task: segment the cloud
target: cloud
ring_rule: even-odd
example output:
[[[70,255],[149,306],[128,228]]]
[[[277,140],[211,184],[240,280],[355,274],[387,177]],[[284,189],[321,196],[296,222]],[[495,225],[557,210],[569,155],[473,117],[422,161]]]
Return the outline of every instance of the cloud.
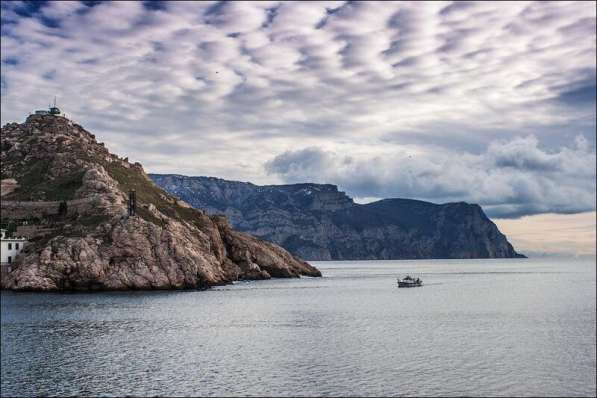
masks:
[[[582,106],[584,105],[595,108],[597,94],[597,81],[593,78],[585,81],[581,81],[568,88],[568,89],[559,93],[557,100],[562,102],[571,106]]]
[[[207,11],[204,19],[206,23],[215,25],[219,29],[228,34],[251,32],[257,30],[265,23],[267,15],[264,11],[272,3],[262,2],[235,1],[233,2],[221,2],[215,5]]]
[[[265,164],[266,171],[290,183],[313,181],[323,183],[335,183],[355,197],[410,197],[437,202],[466,201],[481,204],[491,217],[508,218],[547,212],[568,213],[595,210],[595,151],[581,135],[571,145],[556,152],[548,152],[540,148],[537,138],[533,136],[515,138],[510,141],[493,141],[484,153],[478,154],[432,151],[416,153],[399,153],[393,152],[381,153],[374,157],[346,155],[313,147],[282,153]]]
[[[333,165],[334,161],[334,154],[330,152],[325,152],[316,148],[306,148],[302,150],[289,151],[277,156],[272,160],[266,163],[266,168],[269,172],[285,176],[290,180],[302,179],[304,175],[312,175],[326,169],[329,166]]]
[[[86,8],[82,3],[76,1],[72,1],[62,2],[59,1],[55,2],[50,2],[41,9],[41,13],[44,17],[61,20],[59,19],[69,18],[73,17],[73,15],[82,10]]]
[[[143,163],[148,171],[208,175],[264,183],[276,183],[311,177],[342,185],[358,197],[407,196],[441,201],[466,199],[484,204],[493,215],[522,215],[545,211],[568,212],[586,210],[594,196],[595,113],[595,2],[346,2],[342,1],[282,2],[23,2],[2,2],[1,81],[2,123],[20,120],[58,95],[59,105],[73,118],[104,140],[111,150]],[[584,150],[574,144],[576,136],[585,144]]]

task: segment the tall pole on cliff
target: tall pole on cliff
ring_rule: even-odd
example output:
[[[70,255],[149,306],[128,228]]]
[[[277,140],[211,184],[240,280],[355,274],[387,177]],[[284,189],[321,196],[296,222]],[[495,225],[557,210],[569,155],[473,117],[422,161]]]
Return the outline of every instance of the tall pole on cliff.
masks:
[[[128,216],[135,216],[136,210],[136,193],[134,189],[133,189],[129,191],[128,211]]]

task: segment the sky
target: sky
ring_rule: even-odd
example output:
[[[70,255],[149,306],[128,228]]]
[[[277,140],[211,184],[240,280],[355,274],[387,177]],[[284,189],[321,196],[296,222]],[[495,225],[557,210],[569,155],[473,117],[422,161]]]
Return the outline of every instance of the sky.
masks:
[[[1,122],[23,121],[32,110],[45,108],[55,95],[68,116],[95,134],[111,151],[143,164],[147,172],[213,176],[262,184],[306,182],[333,183],[361,203],[389,197],[414,198],[438,203],[461,201],[477,203],[518,241],[517,250],[595,253],[596,149],[596,2],[177,2],[38,2],[1,1]],[[563,240],[557,233],[560,224],[574,224]],[[536,231],[546,231],[543,239],[537,239]],[[557,242],[558,247],[544,243],[546,239]]]
[[[506,235],[511,243],[529,257],[548,254],[566,256],[573,254],[577,256],[595,256],[596,224],[596,211],[568,215],[556,214],[543,214],[523,217],[516,219],[496,219],[495,221],[500,231]]]

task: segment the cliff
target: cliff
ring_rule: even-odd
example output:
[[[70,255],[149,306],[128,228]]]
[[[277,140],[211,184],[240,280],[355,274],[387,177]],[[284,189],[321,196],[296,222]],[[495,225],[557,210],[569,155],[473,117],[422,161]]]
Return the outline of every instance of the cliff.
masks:
[[[193,177],[150,174],[150,178],[167,191],[197,208],[203,209],[211,214],[225,214],[235,228],[280,245],[292,253],[310,260],[399,259],[450,258],[498,258],[521,257],[478,205],[463,203],[436,204],[408,199],[387,199],[363,205],[354,203],[344,192],[340,192],[335,185],[304,184],[259,186],[245,182],[228,181],[211,177]]]
[[[204,288],[241,279],[263,279],[275,277],[321,276],[319,271],[276,245],[233,230],[224,217],[209,215],[193,208],[157,187],[147,176],[139,163],[133,164],[113,154],[89,132],[63,117],[47,115],[30,115],[23,124],[10,123],[1,128],[2,223],[15,222],[18,226],[17,233],[27,233],[30,243],[10,267],[3,267],[1,288],[20,290],[103,290]],[[133,217],[127,214],[127,197],[130,189],[137,191],[137,213]]]

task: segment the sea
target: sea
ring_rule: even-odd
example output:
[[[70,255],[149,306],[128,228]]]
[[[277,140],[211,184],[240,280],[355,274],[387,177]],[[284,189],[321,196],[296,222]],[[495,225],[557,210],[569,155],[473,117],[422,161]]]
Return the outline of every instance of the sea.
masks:
[[[324,277],[241,282],[204,291],[105,292],[101,293],[1,293],[1,396],[420,396],[596,396],[596,259],[539,258],[533,259],[378,261],[314,262]],[[396,277],[408,274],[422,278],[424,286],[416,288],[397,288]]]

